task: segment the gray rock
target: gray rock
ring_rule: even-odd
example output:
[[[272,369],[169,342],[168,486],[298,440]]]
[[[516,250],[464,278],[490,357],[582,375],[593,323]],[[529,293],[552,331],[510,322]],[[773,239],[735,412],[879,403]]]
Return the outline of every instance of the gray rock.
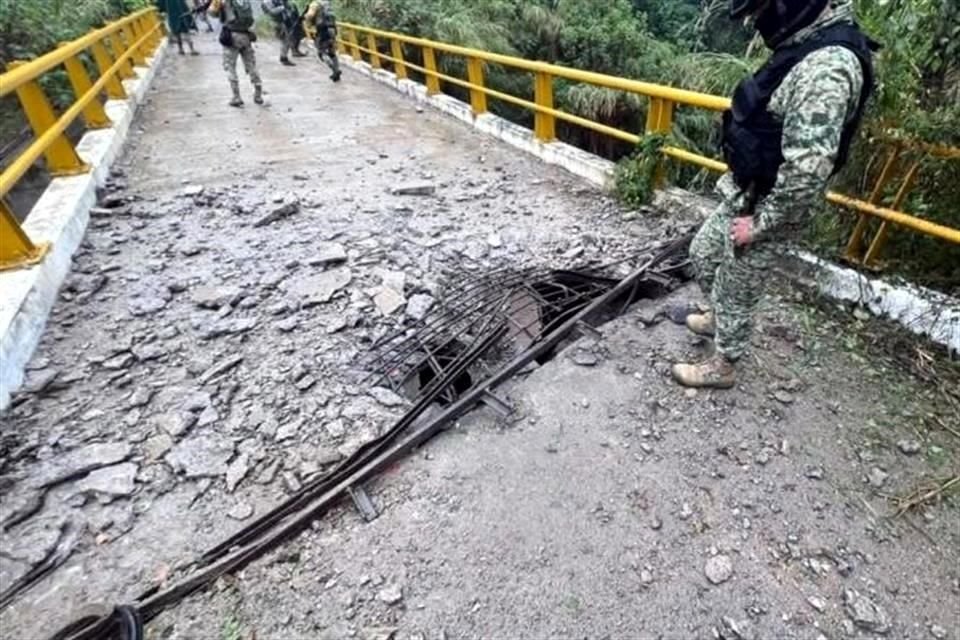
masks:
[[[897,445],[901,452],[907,455],[914,455],[920,452],[923,447],[919,441],[912,439],[902,439],[897,442]]]
[[[202,285],[195,288],[191,294],[191,298],[197,307],[216,310],[226,305],[234,306],[239,301],[243,294],[242,290],[238,287],[234,286],[218,286]]]
[[[40,368],[42,369],[33,370],[29,372],[24,383],[23,392],[35,394],[40,394],[49,389],[54,387],[53,383],[61,373],[57,370],[52,368]]]
[[[276,441],[283,441],[294,437],[299,431],[302,425],[302,420],[293,420],[286,422],[277,429],[275,437]]]
[[[810,479],[817,480],[822,480],[824,476],[824,471],[822,467],[816,466],[812,466],[807,468],[805,472],[805,476]]]
[[[284,199],[283,203],[276,207],[253,223],[253,227],[262,227],[285,218],[292,216],[300,211],[300,201],[293,196],[289,196]]]
[[[129,353],[123,353],[112,357],[104,361],[102,365],[105,368],[109,370],[120,370],[128,368],[134,361],[134,355],[128,352]]]
[[[321,466],[326,466],[337,463],[343,459],[342,454],[336,450],[324,447],[318,447],[313,455],[315,463]]]
[[[282,476],[284,485],[288,492],[293,493],[299,492],[302,486],[297,478],[296,474],[291,471],[285,471]]]
[[[415,181],[396,185],[390,190],[393,195],[411,195],[422,196],[433,195],[436,191],[436,187],[432,182],[424,181]]]
[[[887,634],[891,628],[891,622],[889,616],[881,607],[864,595],[853,589],[848,588],[843,591],[844,611],[857,627],[870,632],[881,634]]]
[[[649,585],[653,583],[654,579],[652,572],[646,569],[642,569],[640,572],[640,577],[641,583],[645,585]]]
[[[131,444],[125,443],[97,443],[69,451],[50,461],[50,465],[43,468],[32,482],[37,486],[52,486],[70,478],[76,477],[97,469],[122,462],[131,456],[132,452]]]
[[[403,595],[402,588],[398,585],[390,585],[380,590],[377,595],[377,599],[388,605],[395,605],[400,603],[403,599]]]
[[[132,352],[139,361],[144,362],[156,360],[169,353],[169,350],[160,344],[154,343],[150,343],[151,344],[138,345],[132,348]]]
[[[299,327],[299,319],[295,316],[290,316],[276,323],[277,328],[280,332],[284,333],[288,333],[293,331]]]
[[[174,438],[178,438],[183,435],[197,423],[197,416],[189,411],[178,412],[163,414],[155,417],[154,421],[158,427]]]
[[[286,293],[304,307],[309,307],[329,302],[336,293],[348,285],[352,279],[352,273],[348,267],[340,267],[319,273],[309,274],[293,278],[284,283]]]
[[[264,467],[255,480],[259,484],[266,485],[272,483],[280,469],[281,465],[281,461],[277,460],[272,463]]]
[[[196,427],[204,427],[213,424],[219,420],[219,414],[212,404],[206,407],[200,414],[197,420]]]
[[[237,520],[245,520],[251,517],[254,512],[253,506],[246,502],[237,502],[227,513],[228,517]]]
[[[203,185],[187,185],[182,192],[184,196],[189,197],[195,197],[203,194],[205,189]]]
[[[154,391],[149,387],[138,387],[131,396],[127,405],[132,408],[137,408],[146,406],[152,398]]]
[[[790,393],[784,390],[776,390],[773,395],[776,400],[782,404],[787,405],[791,404],[795,401],[795,397]]]
[[[932,624],[929,629],[931,635],[938,640],[943,640],[947,638],[948,634],[947,630],[943,627],[936,624]]]
[[[227,491],[232,493],[248,473],[250,469],[250,457],[248,453],[242,453],[229,464],[226,474],[226,483]]]
[[[308,374],[298,380],[295,384],[296,388],[301,392],[306,391],[313,387],[317,382],[316,377]]]
[[[172,293],[166,288],[154,290],[146,290],[134,295],[128,304],[128,309],[131,315],[138,317],[148,316],[153,315],[165,309],[172,297]]]
[[[406,302],[403,294],[396,291],[394,289],[383,286],[379,288],[373,297],[374,302],[381,315],[388,316],[392,314],[403,307]]]
[[[382,405],[388,407],[400,406],[407,402],[400,396],[391,390],[383,387],[374,387],[369,391],[369,395],[375,399]]]
[[[586,367],[592,367],[597,365],[599,361],[596,355],[588,350],[578,349],[573,355],[572,359],[575,364]]]
[[[379,627],[367,627],[363,629],[362,634],[363,640],[394,640],[399,629],[395,627],[377,626]],[[338,640],[345,636],[337,636]]]
[[[174,439],[169,435],[164,433],[152,437],[146,440],[143,446],[144,455],[147,462],[153,462],[162,458],[174,445]]]
[[[178,443],[164,458],[174,470],[188,478],[218,477],[225,474],[228,469],[228,463],[234,452],[234,447],[232,442],[201,433]]]
[[[101,502],[106,503],[118,498],[132,495],[136,489],[135,480],[139,467],[133,463],[122,463],[93,471],[75,486],[82,492],[95,494]]]
[[[332,438],[340,438],[344,436],[346,432],[346,429],[343,421],[339,419],[326,423],[325,428]]]
[[[812,607],[819,612],[825,611],[827,604],[826,600],[818,596],[811,596],[807,598],[807,601],[810,605]]]
[[[710,557],[704,566],[704,572],[707,578],[712,584],[717,585],[724,583],[732,577],[733,571],[733,566],[730,557],[722,554]]]
[[[342,244],[333,242],[323,242],[315,245],[311,249],[313,255],[307,260],[307,264],[311,266],[324,266],[342,263],[347,260],[347,254],[345,248]]]
[[[407,315],[416,320],[423,320],[429,311],[435,303],[435,298],[426,294],[413,294],[407,302],[406,311]]]
[[[234,335],[248,332],[256,327],[258,323],[257,319],[253,318],[247,318],[245,319],[219,320],[206,329],[201,335],[201,339],[206,340],[212,340],[227,335]]]
[[[885,483],[889,476],[889,474],[877,467],[873,467],[868,474],[869,484],[875,488],[881,488]]]
[[[221,362],[211,367],[200,376],[199,381],[203,384],[225,373],[243,362],[243,356],[237,355]]]

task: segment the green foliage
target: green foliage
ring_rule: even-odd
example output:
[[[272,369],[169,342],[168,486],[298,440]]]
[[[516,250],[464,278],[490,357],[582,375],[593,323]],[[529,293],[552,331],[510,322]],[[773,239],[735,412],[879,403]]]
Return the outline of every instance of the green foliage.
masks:
[[[664,166],[664,161],[660,151],[664,145],[668,143],[668,136],[661,134],[649,134],[642,137],[633,154],[622,159],[617,164],[615,174],[615,189],[620,199],[630,206],[637,207],[645,205],[651,201],[654,191],[658,168]],[[676,141],[670,140],[671,145]]]

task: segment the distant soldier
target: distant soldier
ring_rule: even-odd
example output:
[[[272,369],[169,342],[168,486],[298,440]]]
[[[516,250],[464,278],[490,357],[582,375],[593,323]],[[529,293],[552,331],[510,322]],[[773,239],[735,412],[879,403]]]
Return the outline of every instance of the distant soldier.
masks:
[[[228,77],[232,92],[230,106],[239,107],[244,104],[239,91],[239,81],[236,70],[237,58],[242,58],[245,70],[254,86],[254,103],[263,104],[262,82],[258,72],[253,44],[256,40],[256,34],[251,30],[255,23],[251,0],[212,0],[209,12],[223,23],[219,40],[223,48],[223,65]]]
[[[829,179],[843,166],[873,86],[872,53],[878,46],[862,34],[855,22],[850,0],[731,0],[731,15],[735,20],[749,17],[773,54],[755,74],[740,83],[734,93],[731,110],[724,114],[723,149],[730,171],[716,184],[722,203],[704,223],[689,248],[702,290],[710,297],[712,312],[687,316],[687,327],[695,333],[715,336],[715,354],[699,364],[675,364],[671,373],[680,384],[690,387],[732,387],[735,382],[735,365],[750,344],[754,312],[777,255],[798,239],[825,190]]]
[[[198,55],[193,43],[190,32],[194,25],[191,9],[187,4],[187,0],[156,0],[157,9],[166,15],[166,19],[170,36],[176,40],[180,56],[185,54],[184,42],[185,40],[192,55]]]
[[[304,17],[303,24],[306,31],[314,40],[318,55],[332,70],[330,78],[335,82],[340,81],[341,74],[336,47],[337,31],[336,19],[329,7],[329,3],[325,0],[313,0],[310,5]]]
[[[199,23],[202,22],[206,25],[206,32],[211,33],[214,31],[213,27],[210,22],[207,12],[211,4],[211,0],[193,0],[192,15],[199,31]]]
[[[299,20],[299,13],[293,5],[287,0],[262,0],[261,6],[264,12],[274,20],[276,35],[281,40],[280,62],[286,66],[296,66],[288,57],[291,50],[296,51],[295,31]]]

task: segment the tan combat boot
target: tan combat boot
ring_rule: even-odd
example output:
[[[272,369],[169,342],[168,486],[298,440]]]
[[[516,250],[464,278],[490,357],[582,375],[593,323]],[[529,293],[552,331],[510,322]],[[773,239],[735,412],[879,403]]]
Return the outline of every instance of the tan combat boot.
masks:
[[[688,315],[685,322],[687,328],[694,333],[703,336],[713,336],[715,333],[715,318],[712,310],[704,313],[696,313]]]
[[[683,386],[695,388],[718,388],[725,389],[733,387],[735,383],[735,370],[733,364],[720,354],[715,354],[703,362],[696,364],[679,363],[672,366],[672,374],[675,380]]]
[[[260,105],[264,104],[262,85],[258,84],[254,86],[254,95],[253,100],[256,104]]]

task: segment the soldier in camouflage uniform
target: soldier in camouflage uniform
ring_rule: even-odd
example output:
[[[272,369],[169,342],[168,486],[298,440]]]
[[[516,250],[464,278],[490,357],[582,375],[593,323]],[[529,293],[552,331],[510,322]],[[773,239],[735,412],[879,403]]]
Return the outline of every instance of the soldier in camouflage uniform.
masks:
[[[236,69],[238,58],[242,60],[245,69],[254,87],[254,102],[260,105],[264,104],[262,82],[257,66],[256,57],[253,45],[257,38],[254,28],[254,18],[251,0],[212,0],[209,10],[210,14],[221,19],[222,25],[219,41],[223,49],[223,67],[227,74],[233,96],[228,104],[234,107],[242,107],[244,103],[240,94],[238,77]]]
[[[709,296],[712,311],[689,315],[686,326],[695,333],[715,336],[715,353],[701,364],[674,364],[673,377],[683,386],[729,388],[735,383],[735,365],[750,344],[753,315],[774,258],[799,237],[824,193],[828,180],[844,162],[873,83],[871,52],[877,46],[862,35],[854,22],[851,0],[781,0],[732,0],[731,13],[735,19],[749,15],[774,54],[756,74],[740,84],[734,95],[732,110],[724,115],[724,155],[731,170],[716,185],[722,203],[705,222],[691,244],[690,252],[702,290]]]

